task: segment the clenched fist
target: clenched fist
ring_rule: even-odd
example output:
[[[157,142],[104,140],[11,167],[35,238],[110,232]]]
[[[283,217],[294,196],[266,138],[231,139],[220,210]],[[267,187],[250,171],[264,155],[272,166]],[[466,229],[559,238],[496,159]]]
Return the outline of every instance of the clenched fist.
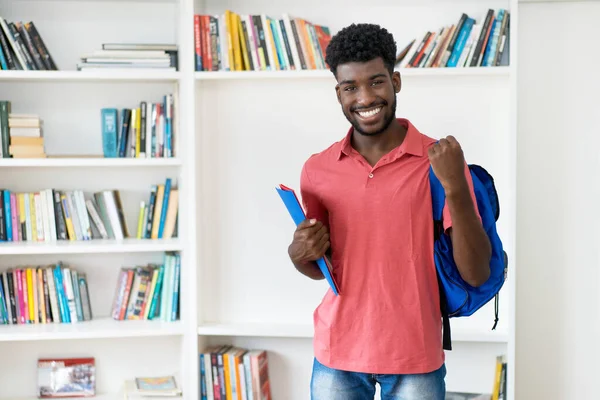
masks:
[[[315,261],[324,256],[330,245],[328,229],[324,224],[318,221],[307,219],[298,225],[294,234],[293,240],[288,249],[289,256],[295,264],[300,264]]]
[[[428,155],[434,172],[446,192],[456,189],[464,187],[467,183],[465,175],[465,162],[463,152],[461,147],[457,140],[452,136],[447,136],[429,148]]]

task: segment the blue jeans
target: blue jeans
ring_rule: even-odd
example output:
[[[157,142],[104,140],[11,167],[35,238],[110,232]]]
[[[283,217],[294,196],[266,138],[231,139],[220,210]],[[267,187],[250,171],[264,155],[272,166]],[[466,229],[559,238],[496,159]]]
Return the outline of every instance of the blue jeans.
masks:
[[[310,391],[311,391],[311,400],[365,400],[374,399],[376,383],[380,384],[382,400],[445,400],[445,383],[446,369],[444,364],[437,370],[429,373],[398,375],[361,373],[344,371],[332,369],[323,365],[315,358],[314,360]]]

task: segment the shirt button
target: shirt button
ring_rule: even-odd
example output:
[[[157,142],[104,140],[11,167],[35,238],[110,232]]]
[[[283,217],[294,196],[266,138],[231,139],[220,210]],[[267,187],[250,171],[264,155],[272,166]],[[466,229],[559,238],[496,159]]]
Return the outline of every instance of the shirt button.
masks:
[[[369,174],[369,178],[373,178],[375,176],[372,174],[373,173]]]

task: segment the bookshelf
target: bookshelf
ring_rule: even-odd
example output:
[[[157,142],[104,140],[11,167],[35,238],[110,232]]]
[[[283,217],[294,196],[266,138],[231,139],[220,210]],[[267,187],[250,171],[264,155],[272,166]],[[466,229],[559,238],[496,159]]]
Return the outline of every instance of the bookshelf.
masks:
[[[348,125],[334,97],[334,79],[328,70],[274,71],[196,71],[194,67],[194,14],[221,14],[226,9],[242,14],[267,14],[278,18],[285,13],[330,27],[332,34],[353,21],[377,22],[393,31],[399,50],[424,31],[455,23],[462,12],[481,20],[488,8],[511,10],[510,66],[459,68],[400,68],[403,86],[398,98],[398,115],[410,118],[424,133],[437,136],[453,133],[462,143],[469,162],[482,164],[495,176],[502,204],[499,227],[511,261],[508,281],[500,296],[500,321],[496,331],[490,331],[493,321],[493,302],[470,319],[452,321],[455,349],[447,354],[448,390],[491,393],[496,355],[508,354],[508,399],[514,400],[514,323],[516,127],[517,49],[518,4],[517,0],[455,1],[374,0],[366,8],[363,1],[332,2],[183,0],[79,1],[43,0],[27,2],[12,0],[0,13],[6,20],[34,20],[60,71],[0,71],[0,94],[11,101],[15,112],[35,112],[44,120],[47,152],[69,157],[38,159],[0,159],[0,187],[28,191],[49,187],[90,191],[114,188],[126,193],[125,216],[130,227],[136,227],[139,200],[146,199],[150,185],[172,178],[180,191],[178,238],[164,240],[136,239],[54,243],[0,243],[0,270],[20,264],[65,261],[88,273],[92,306],[98,318],[77,324],[0,326],[0,351],[15,362],[0,367],[0,400],[35,398],[35,360],[42,356],[96,356],[99,400],[119,399],[122,382],[135,376],[176,374],[187,399],[200,399],[198,353],[211,344],[228,344],[268,350],[273,398],[307,399],[312,362],[312,313],[326,289],[325,282],[314,282],[300,276],[289,263],[286,252],[293,227],[273,188],[280,182],[298,189],[300,166],[311,153],[320,151],[347,132]],[[176,157],[161,159],[125,159],[80,156],[102,154],[99,111],[103,107],[131,107],[145,99],[157,99],[167,93],[176,93],[178,104]],[[180,321],[111,321],[109,314],[120,267],[158,261],[167,250],[181,253]],[[122,42],[177,43],[179,71],[75,70],[80,57],[107,43]]]
[[[349,125],[339,109],[334,90],[335,80],[327,69],[294,71],[196,71],[196,128],[199,152],[200,212],[198,290],[199,349],[217,343],[270,349],[271,386],[275,397],[297,400],[308,398],[312,356],[312,314],[327,287],[325,282],[314,282],[299,275],[288,260],[286,252],[294,227],[273,188],[280,183],[298,189],[301,166],[309,155],[324,149],[346,133]],[[516,54],[518,9],[516,1],[373,1],[366,7],[360,2],[306,2],[229,1],[225,3],[209,0],[196,3],[195,13],[217,15],[228,9],[240,14],[266,14],[277,19],[286,14],[330,27],[332,33],[353,21],[378,22],[393,32],[399,51],[414,37],[456,21],[463,11],[482,21],[488,8],[505,8],[511,11],[511,66],[458,68],[399,68],[403,86],[398,98],[398,115],[408,117],[424,132],[437,137],[450,133],[455,134],[463,146],[469,162],[483,164],[495,176],[502,203],[499,227],[511,260],[514,256],[516,105]],[[493,302],[469,319],[452,321],[454,350],[447,353],[447,390],[492,393],[496,355],[507,354],[511,366],[514,353],[514,262],[510,263],[509,280],[500,297],[500,320],[497,330],[493,331]],[[509,369],[508,399],[513,399],[513,378]]]

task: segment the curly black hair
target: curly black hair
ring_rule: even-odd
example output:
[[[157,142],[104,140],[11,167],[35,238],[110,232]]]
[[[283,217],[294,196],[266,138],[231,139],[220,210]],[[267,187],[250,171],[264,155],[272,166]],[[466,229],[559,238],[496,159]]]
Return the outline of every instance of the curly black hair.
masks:
[[[362,23],[358,24],[354,23],[342,29],[331,38],[326,50],[326,61],[332,73],[336,75],[338,65],[350,62],[367,62],[380,56],[391,75],[395,65],[397,46],[392,34],[377,24]]]

